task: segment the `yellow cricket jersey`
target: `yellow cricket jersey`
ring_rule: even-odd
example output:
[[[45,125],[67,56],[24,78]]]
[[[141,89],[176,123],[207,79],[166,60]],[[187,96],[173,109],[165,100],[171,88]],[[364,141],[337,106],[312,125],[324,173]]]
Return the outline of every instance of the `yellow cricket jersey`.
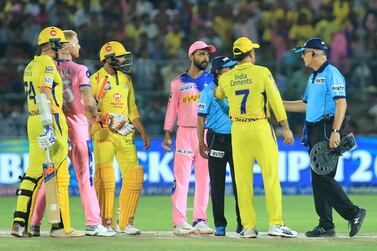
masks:
[[[229,114],[233,122],[251,121],[270,117],[270,106],[279,122],[287,119],[286,113],[282,101],[281,97],[271,73],[267,68],[249,63],[243,63],[236,66],[231,70],[222,74],[219,79],[219,86],[216,90],[215,97],[222,99],[227,96],[230,108]]]
[[[42,56],[35,56],[33,60],[27,65],[24,71],[23,82],[24,80],[24,88],[27,98],[27,103],[30,116],[39,114],[38,106],[37,106],[35,97],[40,93],[39,87],[46,87],[51,89],[51,95],[49,98],[51,102],[52,113],[62,112],[63,96],[62,80],[52,58],[43,54]]]
[[[93,74],[90,78],[92,92],[93,96],[100,100],[98,109],[100,114],[112,113],[117,114],[122,114],[127,117],[131,121],[140,117],[136,104],[134,90],[131,78],[127,75],[117,70],[117,76],[113,76],[106,72],[104,68],[101,68],[100,70]],[[93,131],[98,130],[100,125],[97,122],[96,125],[93,125]],[[98,95],[103,87],[103,93],[100,98]],[[107,77],[107,81],[103,81],[106,79]]]

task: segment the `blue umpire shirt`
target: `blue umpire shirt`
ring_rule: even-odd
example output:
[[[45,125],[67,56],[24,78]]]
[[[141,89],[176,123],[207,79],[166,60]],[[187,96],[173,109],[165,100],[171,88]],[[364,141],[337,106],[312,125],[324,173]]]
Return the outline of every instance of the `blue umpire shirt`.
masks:
[[[346,98],[345,85],[345,80],[343,76],[336,67],[332,65],[326,62],[316,71],[315,71],[310,75],[304,95],[303,100],[307,105],[306,112],[306,122],[317,122],[323,119],[325,115],[333,116],[335,115],[336,105],[335,100],[341,98]]]
[[[217,99],[214,95],[214,89],[218,88],[216,84],[212,82],[212,83],[205,87],[201,93],[199,101],[198,112],[198,116],[206,117],[205,128],[212,130],[216,133],[225,134],[231,134],[231,127],[232,123],[229,117],[229,105],[226,99],[222,100]]]

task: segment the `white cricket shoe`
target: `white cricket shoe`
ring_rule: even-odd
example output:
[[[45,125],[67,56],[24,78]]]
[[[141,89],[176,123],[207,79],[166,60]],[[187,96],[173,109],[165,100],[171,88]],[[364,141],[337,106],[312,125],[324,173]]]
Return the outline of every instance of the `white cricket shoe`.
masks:
[[[70,233],[66,233],[63,228],[59,229],[51,229],[50,234],[51,237],[60,238],[69,238],[82,237],[86,234],[82,231],[80,231],[73,229],[72,229]]]
[[[115,233],[112,228],[107,228],[100,224],[98,225],[87,225],[85,230],[85,234],[89,236],[95,236],[110,237],[115,235]]]
[[[211,234],[215,231],[214,230],[210,228],[206,222],[207,221],[202,220],[198,220],[193,224],[194,228],[196,228],[198,233],[201,234]]]
[[[186,222],[184,222],[178,225],[174,226],[173,230],[173,234],[178,235],[185,235],[192,234],[197,232],[197,229],[193,227],[189,224]]]
[[[241,231],[240,236],[240,238],[257,238],[258,233],[255,229],[249,228],[245,228]]]
[[[128,235],[137,235],[141,234],[141,230],[140,230],[132,225],[133,224],[128,224],[124,229],[120,229],[119,225],[117,223],[115,230],[116,232],[120,233],[124,233]]]
[[[273,226],[270,226],[268,231],[267,234],[271,236],[277,236],[284,237],[293,238],[297,237],[297,232],[292,230],[286,226],[275,225],[271,225]]]

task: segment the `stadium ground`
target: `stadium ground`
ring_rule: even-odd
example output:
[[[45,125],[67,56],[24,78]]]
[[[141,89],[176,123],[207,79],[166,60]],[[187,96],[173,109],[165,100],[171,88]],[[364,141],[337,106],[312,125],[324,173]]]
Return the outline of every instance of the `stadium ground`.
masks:
[[[337,238],[328,238],[312,239],[304,237],[303,233],[317,224],[311,196],[287,196],[283,197],[285,219],[288,226],[300,233],[299,238],[295,239],[277,238],[268,237],[265,233],[267,229],[267,218],[263,196],[256,196],[255,201],[257,216],[257,227],[261,232],[258,238],[245,240],[239,238],[234,232],[236,223],[233,211],[234,202],[232,197],[227,197],[226,213],[228,220],[227,237],[201,236],[197,235],[182,237],[174,236],[171,232],[171,221],[170,198],[166,196],[154,196],[142,197],[135,222],[136,226],[145,231],[141,235],[134,237],[120,235],[110,238],[88,237],[73,239],[37,238],[27,238],[21,239],[10,237],[9,230],[16,199],[15,197],[0,197],[0,250],[8,251],[19,250],[37,251],[48,250],[89,250],[93,251],[106,250],[110,251],[123,250],[136,250],[140,251],[147,250],[214,250],[218,251],[227,250],[277,250],[281,251],[288,250],[332,250],[340,250],[344,251],[353,250],[377,250],[377,195],[355,195],[350,198],[357,204],[367,209],[367,216],[360,234],[354,238],[348,238],[348,232],[347,223],[336,214],[334,218],[336,226]],[[84,229],[85,223],[79,198],[71,197],[71,211],[72,225],[77,229]],[[44,222],[42,229],[44,236],[48,236],[49,225]],[[210,208],[208,212],[210,225],[213,225]],[[187,213],[192,216],[192,209]],[[188,205],[192,205],[192,197]]]

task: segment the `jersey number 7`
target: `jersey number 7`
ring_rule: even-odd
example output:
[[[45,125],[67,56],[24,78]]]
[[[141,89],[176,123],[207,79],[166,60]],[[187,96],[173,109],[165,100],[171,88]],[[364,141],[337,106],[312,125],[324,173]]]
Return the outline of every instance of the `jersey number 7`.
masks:
[[[241,114],[246,114],[246,103],[249,93],[249,89],[245,89],[241,90],[237,90],[235,91],[235,95],[244,95],[241,102],[240,111]]]

